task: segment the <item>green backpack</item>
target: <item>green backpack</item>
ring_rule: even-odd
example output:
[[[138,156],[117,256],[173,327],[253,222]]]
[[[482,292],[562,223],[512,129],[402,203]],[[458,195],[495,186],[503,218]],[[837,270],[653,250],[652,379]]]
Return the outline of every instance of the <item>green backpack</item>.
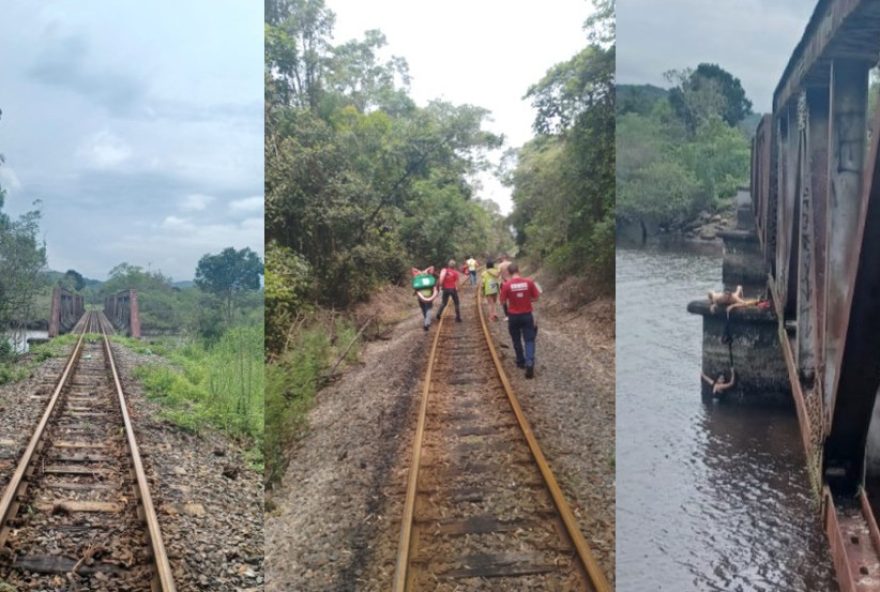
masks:
[[[436,284],[436,279],[433,275],[429,274],[420,274],[413,277],[412,282],[412,287],[416,290],[429,289],[433,288]]]

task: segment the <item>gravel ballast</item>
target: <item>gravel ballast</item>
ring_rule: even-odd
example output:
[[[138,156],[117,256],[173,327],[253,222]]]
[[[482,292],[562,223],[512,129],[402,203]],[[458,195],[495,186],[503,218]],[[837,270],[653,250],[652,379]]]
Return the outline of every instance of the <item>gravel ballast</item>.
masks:
[[[161,419],[161,406],[148,400],[131,373],[136,365],[144,363],[163,363],[160,357],[137,354],[115,343],[113,349],[128,403],[131,417],[178,590],[183,591],[255,591],[263,589],[263,498],[262,475],[249,467],[240,448],[223,435],[206,430],[199,435],[191,434]],[[45,407],[47,397],[63,364],[63,359],[54,357],[35,369],[31,378],[0,388],[0,437],[5,461],[16,462]]]

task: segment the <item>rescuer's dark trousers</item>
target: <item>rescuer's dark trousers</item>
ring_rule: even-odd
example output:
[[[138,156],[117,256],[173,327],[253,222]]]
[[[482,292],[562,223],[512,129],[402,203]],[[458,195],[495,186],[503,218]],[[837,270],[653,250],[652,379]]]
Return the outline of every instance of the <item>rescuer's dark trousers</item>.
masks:
[[[520,367],[534,367],[535,357],[535,344],[536,334],[532,312],[521,314],[508,314],[508,326],[516,356],[516,364]]]
[[[435,318],[439,319],[440,318],[451,296],[454,303],[456,316],[456,320],[460,320],[460,304],[457,289],[442,289],[442,303]]]

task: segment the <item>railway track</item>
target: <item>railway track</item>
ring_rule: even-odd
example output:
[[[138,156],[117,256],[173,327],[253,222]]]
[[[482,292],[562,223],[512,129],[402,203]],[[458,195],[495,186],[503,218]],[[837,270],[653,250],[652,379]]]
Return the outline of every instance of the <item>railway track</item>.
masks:
[[[453,591],[502,590],[556,591],[581,590],[603,592],[611,589],[606,578],[597,564],[523,414],[498,357],[478,300],[464,297],[462,304],[465,323],[440,322],[436,329],[426,373],[414,443],[393,590],[399,592],[420,590]],[[479,317],[480,329],[466,321]]]
[[[87,311],[73,330],[79,337],[53,390],[45,410],[11,476],[0,482],[4,488],[0,504],[0,580],[24,589],[57,590],[116,590],[172,592],[175,587],[108,336],[113,329],[101,312]]]

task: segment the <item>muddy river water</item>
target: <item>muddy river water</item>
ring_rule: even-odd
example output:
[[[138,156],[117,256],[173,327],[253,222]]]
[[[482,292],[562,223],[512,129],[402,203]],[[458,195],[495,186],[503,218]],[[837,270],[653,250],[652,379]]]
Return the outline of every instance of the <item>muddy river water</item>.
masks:
[[[721,256],[617,248],[617,485],[617,592],[716,590],[837,591],[829,552],[810,489],[793,409],[766,409],[702,402],[700,394],[701,318],[685,312],[686,303],[721,285]]]

